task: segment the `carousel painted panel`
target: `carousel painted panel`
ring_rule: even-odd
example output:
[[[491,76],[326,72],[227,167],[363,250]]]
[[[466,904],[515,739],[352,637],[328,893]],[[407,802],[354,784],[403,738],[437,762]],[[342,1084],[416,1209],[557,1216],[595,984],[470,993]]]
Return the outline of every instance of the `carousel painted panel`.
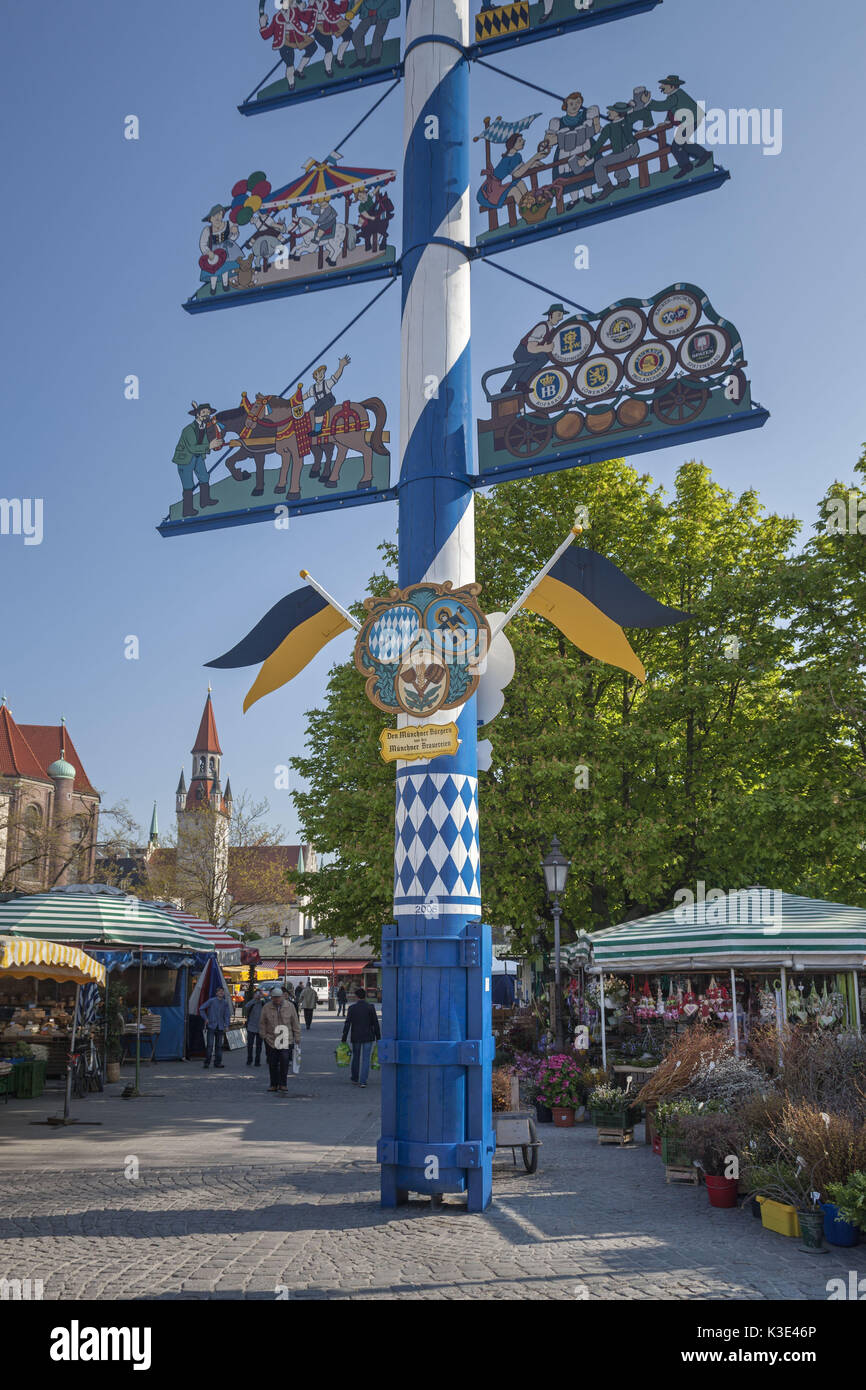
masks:
[[[229,201],[215,203],[203,218],[198,247],[199,288],[183,306],[191,313],[300,293],[334,284],[394,275],[396,255],[389,235],[395,209],[387,187],[397,178],[394,170],[343,165],[340,154],[334,151],[323,160],[308,159],[297,179],[274,188],[262,169],[233,184]]]
[[[266,44],[273,66],[238,108],[245,116],[398,77],[401,71],[401,43],[398,31],[402,7],[401,0],[276,0],[269,14],[267,0],[258,0],[258,36]],[[252,11],[246,26],[254,44]]]
[[[769,413],[752,400],[742,342],[733,324],[718,315],[702,289],[684,282],[666,288],[649,300],[624,299],[596,314],[568,313],[563,303],[552,303],[520,337],[509,364],[488,369],[481,379],[491,409],[489,418],[478,421],[479,484],[554,470],[762,425]]]
[[[287,516],[392,498],[386,406],[377,395],[354,401],[337,388],[352,359],[346,354],[331,368],[324,362],[315,369],[310,383],[299,382],[289,396],[258,393],[252,398],[242,391],[238,405],[193,401],[189,421],[182,429],[171,460],[177,469],[179,494],[159,528],[163,536],[260,520],[276,521]]]
[[[500,50],[555,36],[577,28],[584,28],[653,10],[663,0],[503,0],[482,0],[476,6],[473,55]]]
[[[503,246],[535,240],[719,187],[731,176],[699,141],[704,111],[675,72],[659,80],[656,96],[643,82],[633,87],[629,98],[596,105],[578,89],[565,95],[558,109],[511,119],[485,117],[483,127],[473,141],[484,149],[481,179],[476,191],[476,204],[485,227],[475,238],[481,254],[502,250]]]

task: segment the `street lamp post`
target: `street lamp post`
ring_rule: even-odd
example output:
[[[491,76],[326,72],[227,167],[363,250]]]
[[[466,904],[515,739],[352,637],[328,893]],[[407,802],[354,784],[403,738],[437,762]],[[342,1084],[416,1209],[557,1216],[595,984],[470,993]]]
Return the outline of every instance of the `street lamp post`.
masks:
[[[561,1004],[561,963],[560,920],[561,916],[560,897],[564,893],[571,863],[562,852],[558,837],[554,835],[549,853],[542,862],[542,867],[548,898],[552,900],[552,913],[554,921],[554,989],[552,1003],[554,1042],[557,1052],[561,1052],[564,1046],[563,1022]]]
[[[329,1000],[328,1007],[330,1012],[336,1010],[335,965],[336,938],[332,937],[330,941],[331,951],[331,961],[332,965],[331,974],[331,986],[329,994]]]

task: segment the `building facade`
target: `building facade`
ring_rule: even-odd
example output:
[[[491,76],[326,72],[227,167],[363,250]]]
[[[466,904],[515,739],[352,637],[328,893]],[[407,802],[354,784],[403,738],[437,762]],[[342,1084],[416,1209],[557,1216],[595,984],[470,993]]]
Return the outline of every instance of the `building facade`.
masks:
[[[0,883],[4,891],[39,892],[58,885],[89,881],[94,875],[99,819],[100,797],[91,784],[65,724],[51,725],[19,724],[12,715],[4,696],[0,705]]]

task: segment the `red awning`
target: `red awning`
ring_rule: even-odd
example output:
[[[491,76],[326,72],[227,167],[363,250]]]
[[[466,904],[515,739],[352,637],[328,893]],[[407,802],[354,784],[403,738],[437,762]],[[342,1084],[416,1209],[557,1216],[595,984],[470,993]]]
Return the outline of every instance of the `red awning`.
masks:
[[[301,976],[315,974],[326,974],[330,976],[333,968],[334,974],[363,974],[369,967],[366,963],[334,961],[333,967],[330,961],[294,961],[289,960],[286,967],[288,975]],[[272,960],[268,962],[272,967],[277,969],[280,975],[284,974],[284,962],[277,960]]]

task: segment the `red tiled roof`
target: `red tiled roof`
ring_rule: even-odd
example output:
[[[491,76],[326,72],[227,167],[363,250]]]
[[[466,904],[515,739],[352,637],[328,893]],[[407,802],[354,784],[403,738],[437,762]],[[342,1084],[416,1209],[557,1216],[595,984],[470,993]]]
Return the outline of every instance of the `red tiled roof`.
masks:
[[[62,750],[66,759],[75,768],[76,772],[73,789],[76,794],[96,797],[98,794],[90,783],[67,728],[60,726],[20,725],[19,728],[43,769],[39,776],[48,781],[47,767],[60,757]]]
[[[209,692],[205,705],[197,736],[191,752],[195,753],[206,752],[222,755],[222,750],[219,743],[215,722],[211,697]]]
[[[49,781],[45,767],[40,764],[26,737],[11,715],[9,708],[4,705],[0,709],[0,775],[8,777],[24,777],[42,781]]]

